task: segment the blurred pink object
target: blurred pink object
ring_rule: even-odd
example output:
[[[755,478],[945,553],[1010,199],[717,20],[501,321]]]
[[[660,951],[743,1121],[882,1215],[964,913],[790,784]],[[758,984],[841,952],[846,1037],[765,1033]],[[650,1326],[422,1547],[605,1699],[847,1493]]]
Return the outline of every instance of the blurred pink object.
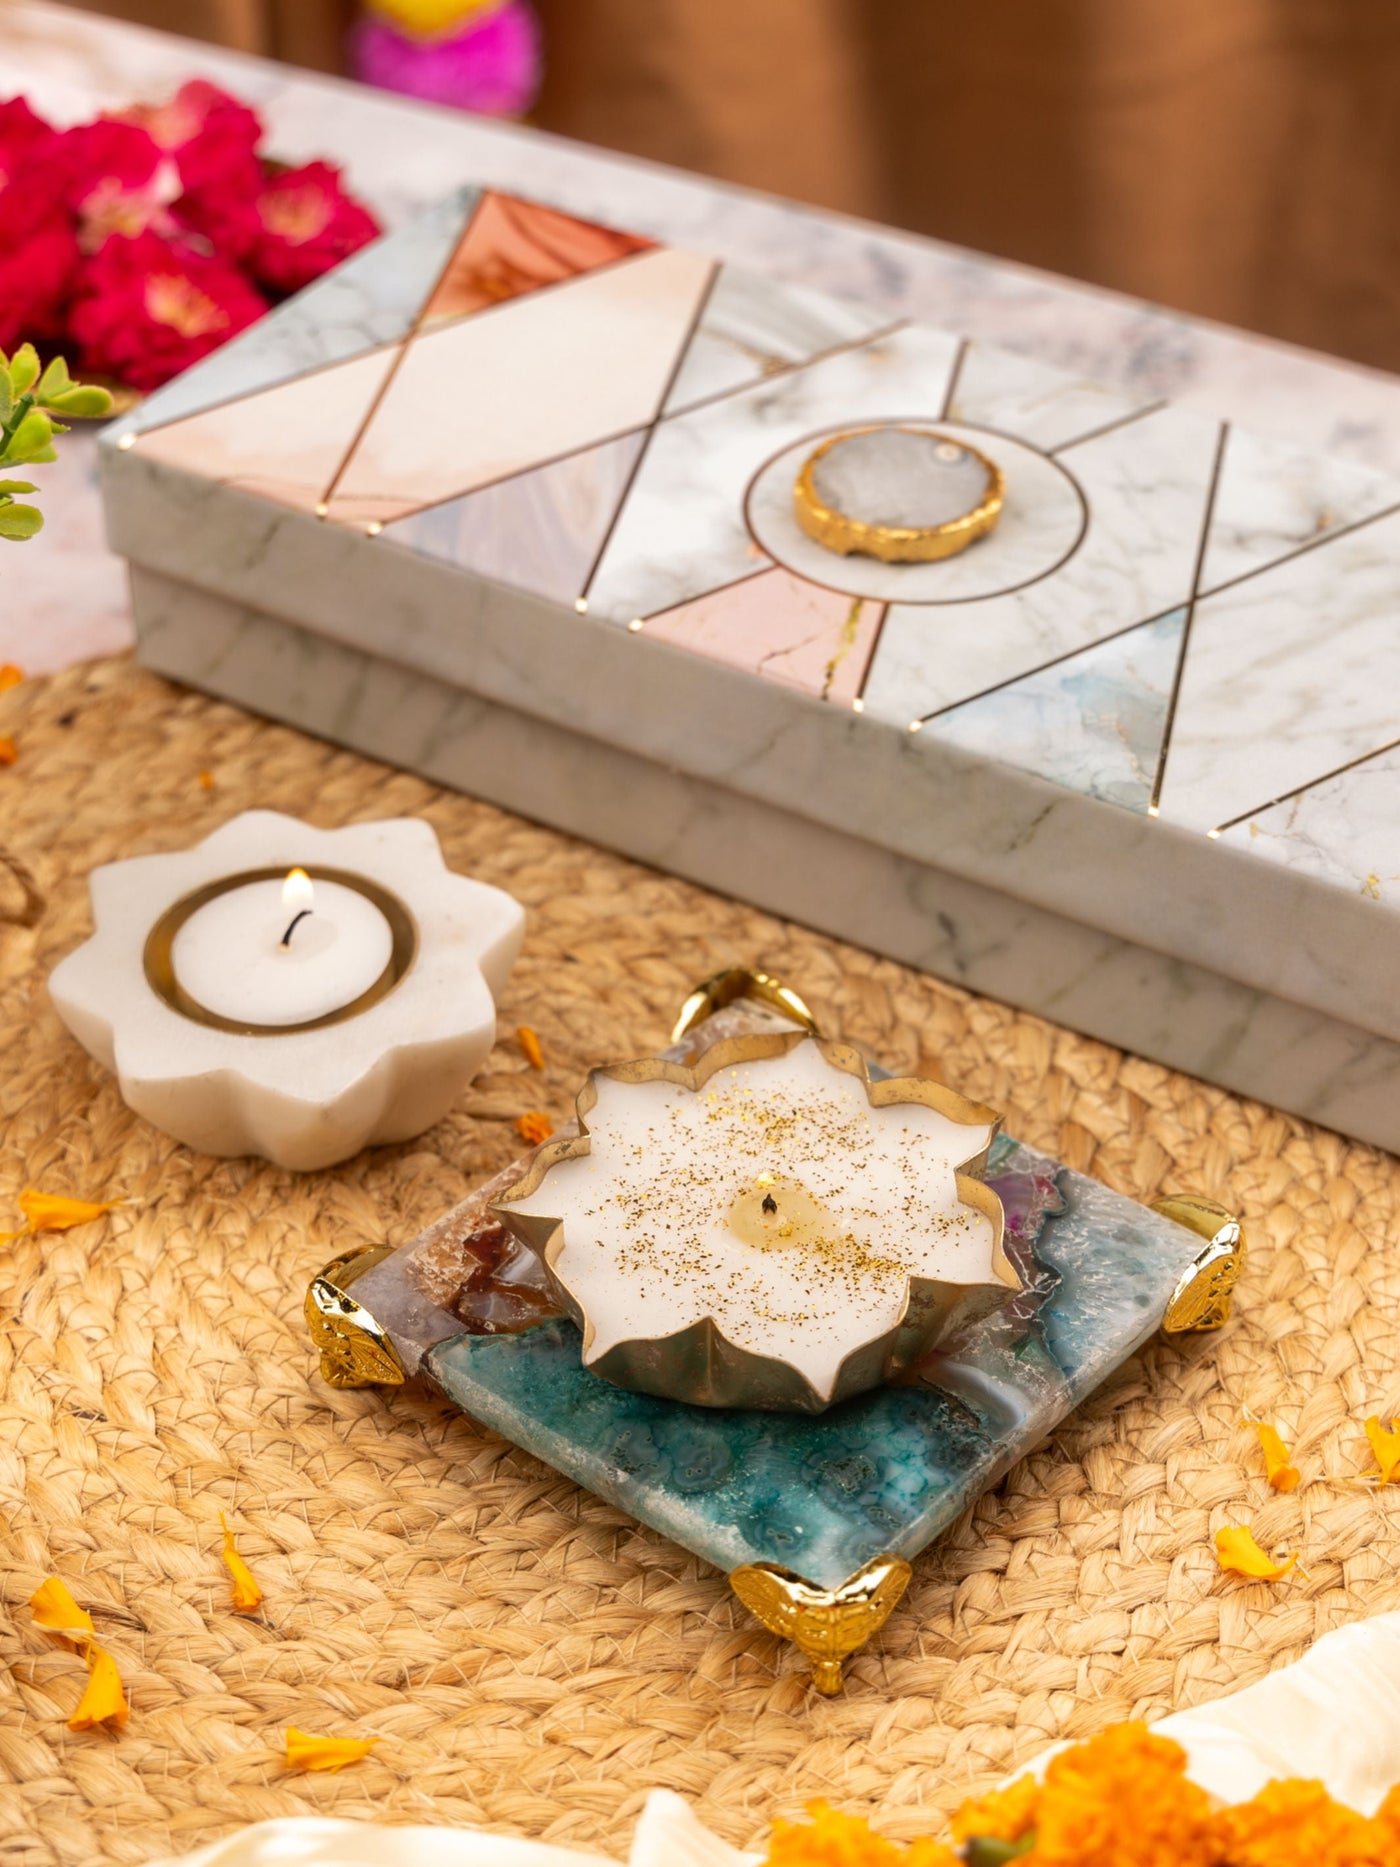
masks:
[[[377,18],[363,18],[353,30],[351,48],[355,76],[380,88],[492,116],[518,116],[529,108],[538,92],[542,67],[542,39],[538,22],[527,0],[509,0],[484,15],[474,14],[463,30],[431,39],[416,39]]]

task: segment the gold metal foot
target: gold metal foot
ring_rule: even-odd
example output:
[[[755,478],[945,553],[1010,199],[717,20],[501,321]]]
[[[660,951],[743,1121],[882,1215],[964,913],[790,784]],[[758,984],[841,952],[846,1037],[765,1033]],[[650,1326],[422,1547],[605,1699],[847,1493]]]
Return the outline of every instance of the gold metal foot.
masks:
[[[407,1377],[401,1359],[386,1332],[348,1292],[355,1280],[390,1254],[391,1247],[383,1246],[345,1253],[330,1262],[310,1281],[303,1310],[314,1346],[320,1351],[320,1373],[327,1383],[338,1388],[402,1385]]]
[[[745,1565],[731,1573],[729,1581],[737,1597],[770,1631],[791,1641],[813,1665],[813,1682],[820,1693],[833,1696],[842,1690],[842,1663],[882,1627],[905,1592],[913,1573],[908,1562],[897,1556],[876,1557],[834,1590],[820,1590],[786,1569],[770,1564]]]
[[[746,998],[770,1005],[814,1036],[820,1035],[815,1018],[801,997],[773,975],[749,968],[733,967],[721,971],[694,988],[683,1004],[671,1034],[671,1043],[678,1043],[696,1024],[739,999]]]
[[[1230,1318],[1232,1293],[1242,1270],[1247,1238],[1239,1219],[1218,1203],[1191,1195],[1175,1195],[1153,1202],[1152,1211],[1183,1225],[1207,1241],[1206,1246],[1180,1278],[1167,1304],[1162,1323],[1164,1333],[1204,1332],[1220,1328]]]

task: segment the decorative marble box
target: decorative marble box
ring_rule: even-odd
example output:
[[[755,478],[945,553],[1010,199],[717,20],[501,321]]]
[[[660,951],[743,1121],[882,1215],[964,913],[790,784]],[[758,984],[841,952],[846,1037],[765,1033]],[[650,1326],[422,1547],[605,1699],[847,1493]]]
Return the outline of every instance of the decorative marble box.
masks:
[[[1385,1146],[1400,1138],[1400,483],[1160,404],[1148,406],[951,332],[919,326],[498,195],[467,190],[365,252],[112,427],[103,454],[110,536],[130,562],[142,660],[162,672]],[[904,567],[830,555],[800,532],[790,510],[795,469],[822,435],[878,419],[927,420],[974,444],[1005,473],[1006,508],[998,530],[956,559]]]
[[[310,1285],[306,1313],[325,1376],[337,1385],[397,1384],[421,1372],[468,1414],[728,1573],[740,1599],[812,1658],[823,1689],[837,1689],[841,1658],[858,1648],[898,1602],[913,1558],[1159,1328],[1213,1327],[1226,1313],[1242,1250],[1238,1227],[1222,1209],[1186,1199],[1154,1212],[1001,1136],[992,1145],[985,1178],[1004,1208],[1006,1249],[1022,1286],[960,1328],[901,1378],[817,1414],[698,1407],[617,1387],[582,1365],[580,1331],[557,1309],[537,1260],[489,1212],[527,1170],[527,1156],[403,1248],[340,1256]],[[688,1065],[722,1037],[794,1027],[777,1012],[743,998],[703,1020],[664,1055]]]

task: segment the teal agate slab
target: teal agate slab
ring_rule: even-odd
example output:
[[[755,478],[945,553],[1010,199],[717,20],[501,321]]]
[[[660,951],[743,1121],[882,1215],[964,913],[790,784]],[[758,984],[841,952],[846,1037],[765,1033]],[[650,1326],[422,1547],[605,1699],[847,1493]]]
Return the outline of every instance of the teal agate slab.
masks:
[[[422,1368],[464,1412],[726,1572],[751,1563],[779,1564],[820,1588],[836,1588],[875,1556],[913,1557],[1047,1435],[1066,1414],[1155,1332],[1177,1282],[1201,1249],[1201,1238],[1091,1180],[1058,1167],[1003,1137],[993,1148],[987,1176],[1008,1209],[1008,1240],[1029,1287],[920,1368],[916,1381],[873,1391],[818,1416],[719,1411],[637,1394],[613,1386],[583,1368],[579,1332],[561,1317],[513,1335],[458,1334],[428,1347]]]

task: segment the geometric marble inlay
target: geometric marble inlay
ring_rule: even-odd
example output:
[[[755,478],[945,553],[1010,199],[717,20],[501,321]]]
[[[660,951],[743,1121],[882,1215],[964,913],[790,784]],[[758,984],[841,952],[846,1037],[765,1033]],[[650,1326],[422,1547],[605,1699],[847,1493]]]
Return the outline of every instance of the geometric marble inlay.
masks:
[[[652,422],[712,271],[711,262],[673,250],[655,249],[425,333],[407,346],[401,362],[329,496],[331,517],[344,523],[384,522]]]
[[[647,635],[796,687],[835,704],[848,705],[859,693],[884,606],[814,586],[784,570],[774,568],[647,619]]]
[[[1400,905],[1400,744],[1253,813],[1223,832],[1221,840],[1250,850],[1254,854],[1283,862],[1296,871],[1375,900]]]
[[[928,721],[929,736],[1017,765],[1064,786],[1140,812],[1148,811],[1187,611],[1184,606],[1151,623],[1139,626]]]
[[[495,305],[653,248],[653,241],[588,223],[540,205],[487,191],[481,200],[424,311],[423,329]]]
[[[476,573],[570,605],[580,596],[645,440],[643,430],[498,482],[482,490],[419,511],[386,527],[383,537]]]
[[[1145,412],[1153,404],[1062,373],[1033,359],[972,340],[964,348],[948,407],[948,419],[1013,435],[1048,451]]]

